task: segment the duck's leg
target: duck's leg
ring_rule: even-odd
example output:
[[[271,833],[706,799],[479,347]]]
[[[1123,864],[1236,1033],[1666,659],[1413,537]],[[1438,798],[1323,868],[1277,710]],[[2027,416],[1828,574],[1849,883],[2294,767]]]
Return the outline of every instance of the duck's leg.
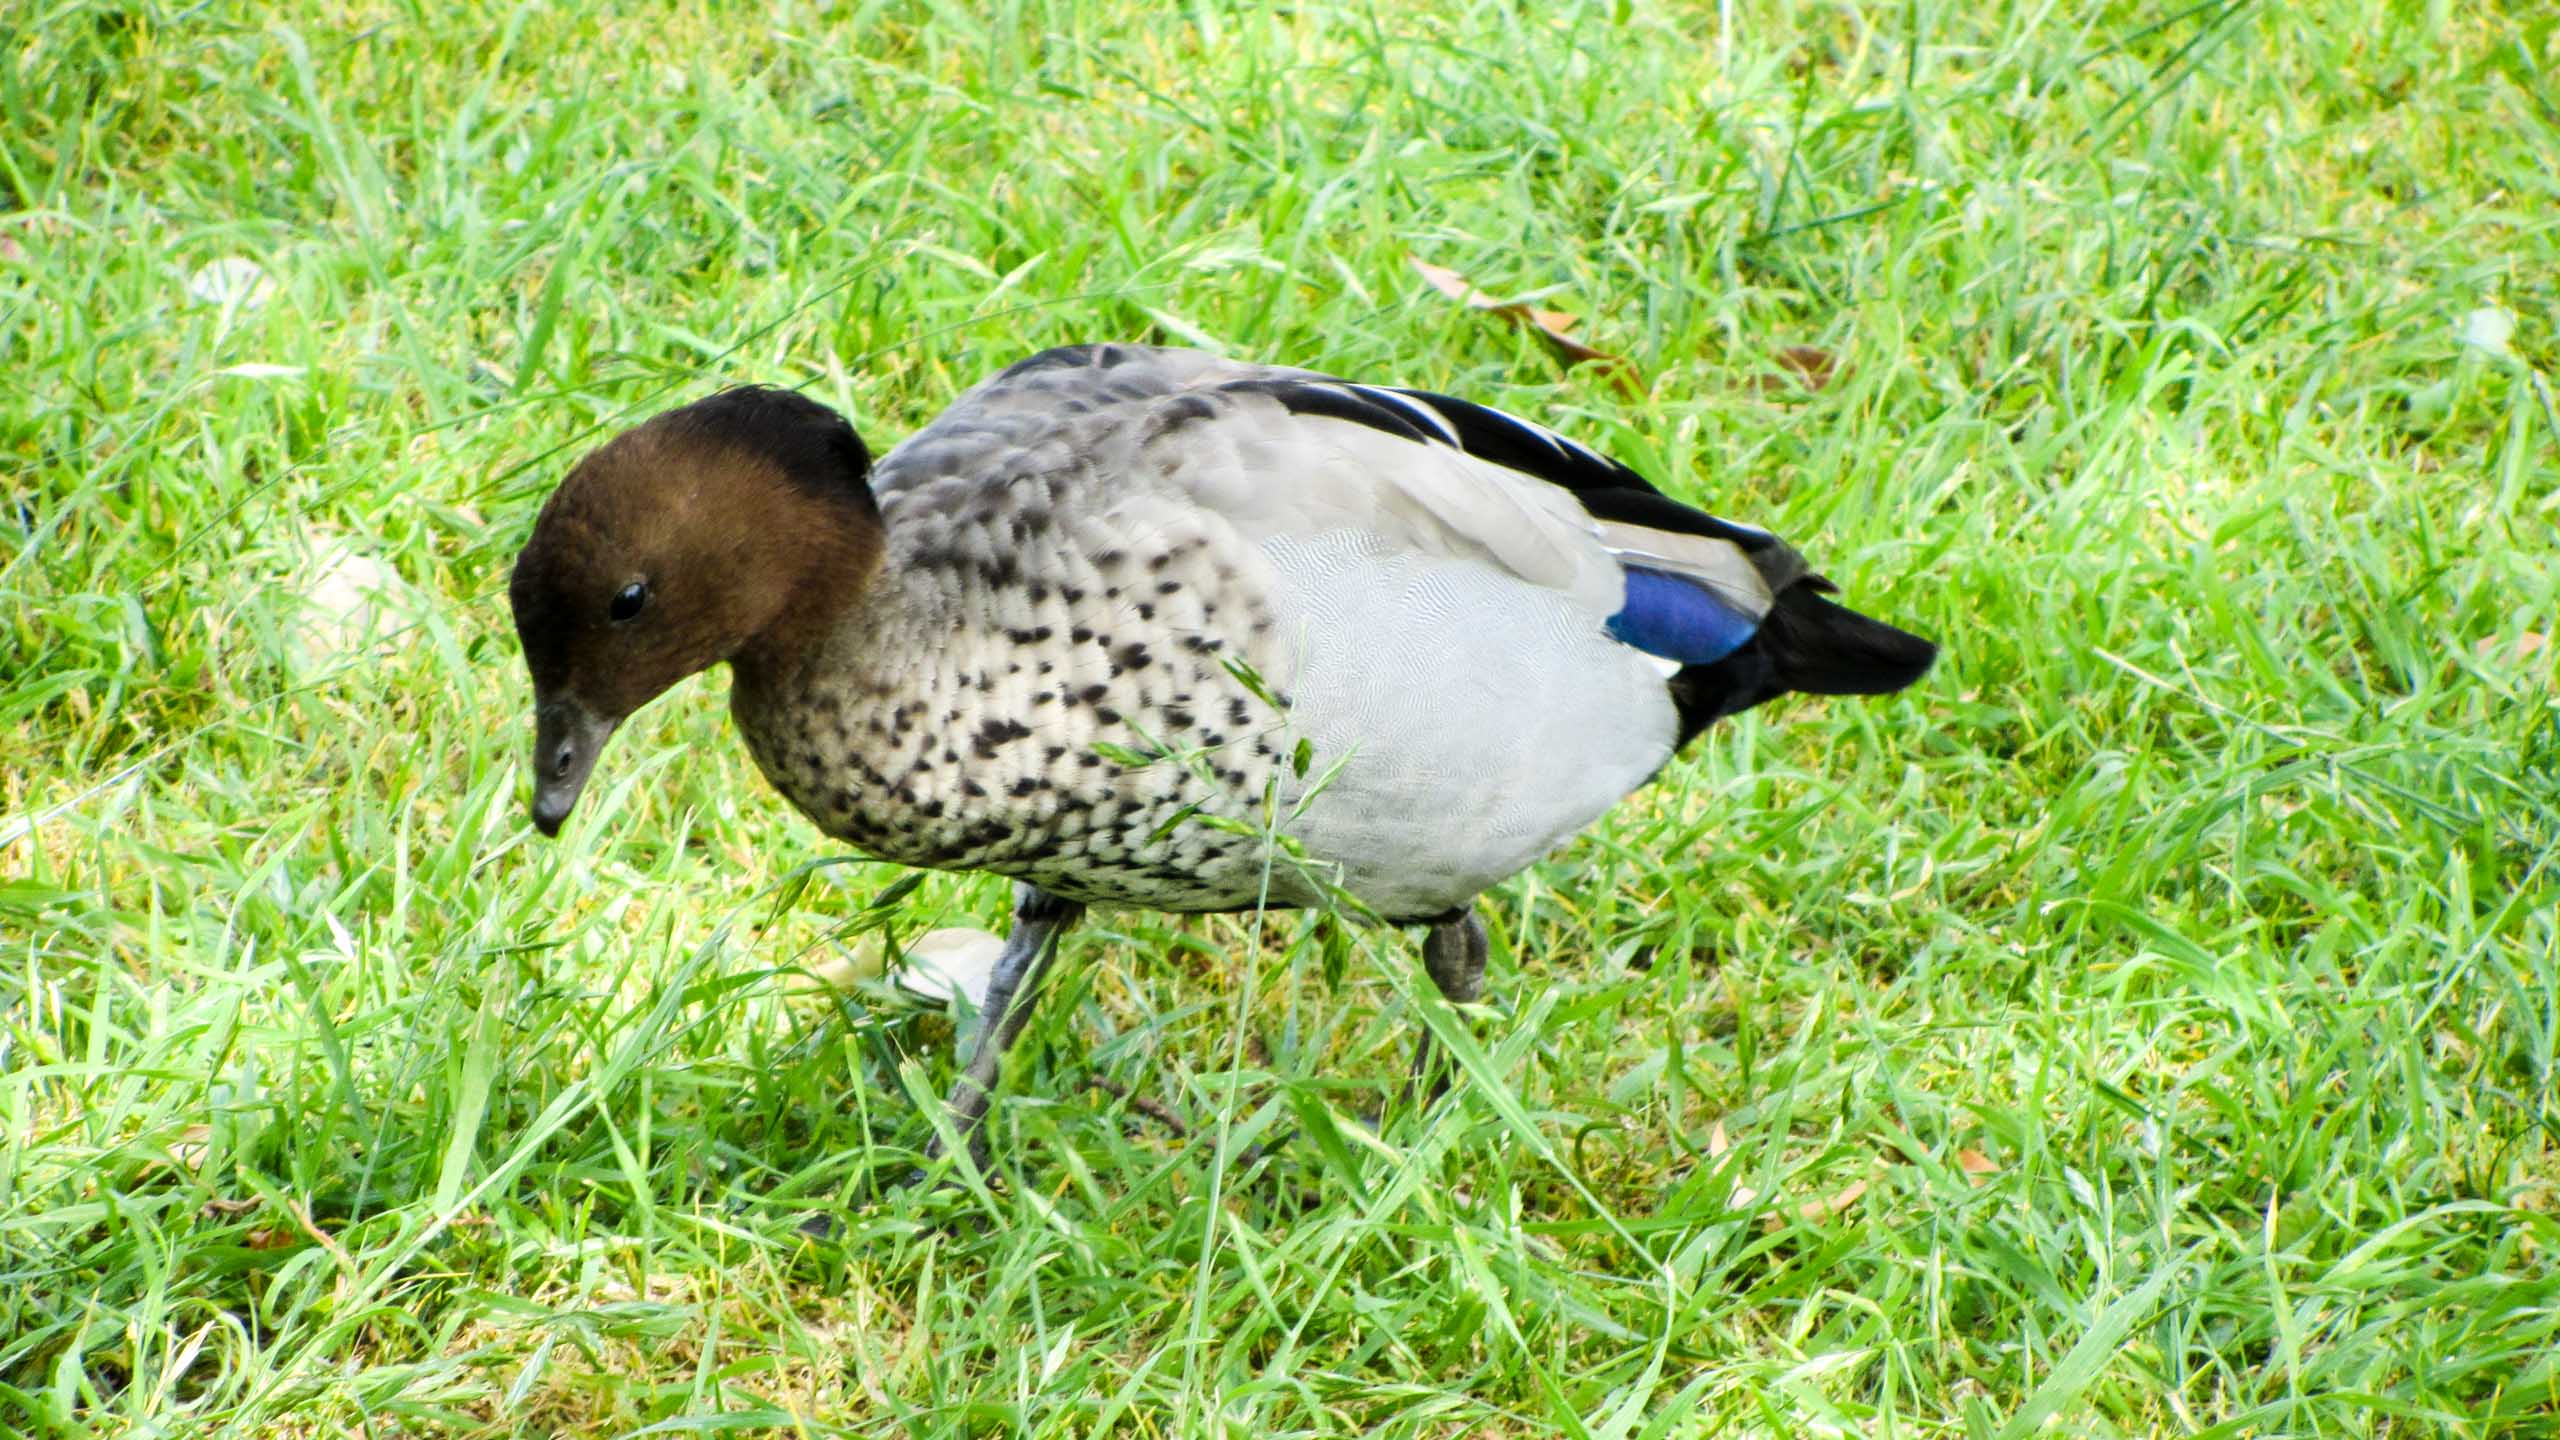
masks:
[[[1017,886],[1011,931],[995,965],[987,994],[968,1039],[966,1064],[946,1103],[953,1130],[984,1168],[985,1150],[979,1134],[997,1084],[1003,1057],[1028,1020],[1042,975],[1056,952],[1061,935],[1083,914],[1084,905],[1054,896],[1027,883]],[[943,1154],[942,1141],[937,1137],[928,1155]]]
[[[1423,943],[1424,965],[1444,999],[1456,1007],[1471,1004],[1480,999],[1490,946],[1482,923],[1470,905],[1432,923]],[[1401,1100],[1412,1102],[1428,1071],[1431,1077],[1424,1104],[1436,1102],[1447,1089],[1450,1079],[1447,1066],[1435,1063],[1437,1048],[1427,1028],[1418,1039],[1411,1070]]]

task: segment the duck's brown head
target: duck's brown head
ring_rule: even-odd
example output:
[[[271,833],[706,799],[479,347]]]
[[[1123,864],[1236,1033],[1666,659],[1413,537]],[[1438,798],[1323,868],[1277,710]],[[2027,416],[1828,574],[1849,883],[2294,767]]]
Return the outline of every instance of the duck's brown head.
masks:
[[[789,391],[741,387],[662,414],[614,438],[579,462],[544,506],[513,570],[509,599],[536,695],[534,823],[554,835],[575,803],[606,740],[629,714],[682,679],[727,659],[789,656],[811,643],[858,598],[879,567],[883,541],[879,512],[867,482],[869,456],[849,424],[828,408]]]

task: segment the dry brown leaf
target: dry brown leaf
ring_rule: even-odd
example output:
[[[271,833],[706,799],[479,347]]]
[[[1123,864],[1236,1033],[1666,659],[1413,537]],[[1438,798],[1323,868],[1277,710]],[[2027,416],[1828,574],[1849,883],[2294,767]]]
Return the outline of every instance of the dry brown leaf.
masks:
[[[1765,373],[1755,378],[1754,385],[1763,395],[1776,396],[1817,392],[1827,387],[1837,375],[1837,361],[1832,352],[1814,346],[1792,345],[1777,350],[1775,358],[1784,373]]]
[[[1975,1186],[1988,1183],[1990,1177],[1998,1172],[1999,1166],[1980,1151],[1970,1148],[1959,1148],[1953,1158],[1955,1167],[1967,1176]]]
[[[1434,289],[1456,302],[1536,331],[1568,368],[1579,363],[1595,363],[1608,368],[1621,385],[1633,394],[1641,388],[1641,377],[1626,358],[1595,348],[1570,333],[1578,321],[1570,315],[1513,302],[1500,302],[1471,284],[1461,273],[1409,256],[1410,263]]]
[[[1505,307],[1479,290],[1456,271],[1409,256],[1412,265],[1425,279],[1443,294],[1472,308],[1498,310]]]
[[[1831,382],[1836,372],[1836,360],[1831,352],[1814,346],[1795,345],[1782,348],[1776,356],[1781,366],[1793,374],[1810,390],[1820,391]]]
[[[2474,644],[2475,654],[2484,659],[2499,659],[2498,652],[2503,648],[2506,652],[2503,658],[2512,662],[2523,662],[2549,647],[2549,639],[2544,633],[2528,631],[2517,637],[2511,646],[2502,646],[2502,636],[2486,636]]]
[[[1858,1202],[1868,1190],[1868,1182],[1862,1178],[1830,1196],[1803,1202],[1795,1207],[1796,1215],[1808,1223],[1819,1223],[1837,1216]],[[1780,1226],[1782,1217],[1772,1214],[1764,1222],[1772,1231]]]
[[[1707,1155],[1712,1160],[1721,1159],[1731,1148],[1731,1142],[1721,1119],[1712,1124],[1707,1143]]]
[[[302,1244],[302,1237],[293,1227],[280,1225],[259,1227],[250,1231],[241,1242],[249,1249],[263,1251],[291,1248]]]
[[[145,1172],[165,1167],[188,1171],[199,1169],[207,1153],[211,1131],[211,1125],[199,1122],[184,1127],[171,1140],[161,1156],[146,1157],[139,1163]]]

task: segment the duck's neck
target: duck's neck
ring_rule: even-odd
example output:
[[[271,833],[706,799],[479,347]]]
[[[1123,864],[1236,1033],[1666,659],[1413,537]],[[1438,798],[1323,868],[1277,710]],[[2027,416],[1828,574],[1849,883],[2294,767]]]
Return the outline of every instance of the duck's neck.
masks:
[[[929,665],[941,648],[935,637],[947,634],[949,601],[912,568],[884,555],[884,546],[851,547],[814,565],[777,620],[739,648],[731,658],[740,720],[753,724],[755,712],[802,703],[821,690],[851,701],[859,697],[883,697],[913,684],[918,666]]]
[[[879,856],[929,864],[943,853],[914,834],[903,806],[961,807],[968,777],[949,764],[930,777],[917,772],[952,746],[961,732],[951,722],[964,678],[958,657],[967,648],[952,596],[934,586],[932,573],[891,560],[869,582],[781,643],[744,647],[733,659],[732,714],[757,766],[784,797],[829,833]]]
[[[819,526],[790,537],[791,579],[772,615],[729,656],[739,688],[772,694],[797,689],[812,674],[839,668],[848,657],[871,647],[850,643],[893,620],[901,606],[884,559],[885,539],[875,524],[867,534],[834,525]]]

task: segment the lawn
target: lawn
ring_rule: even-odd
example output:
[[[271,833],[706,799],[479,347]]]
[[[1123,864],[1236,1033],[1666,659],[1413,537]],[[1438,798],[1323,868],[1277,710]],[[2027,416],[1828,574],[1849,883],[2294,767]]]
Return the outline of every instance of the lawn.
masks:
[[[2483,1436],[2560,1433],[2560,564],[2560,13],[2543,4],[1360,3],[671,4],[637,7],[27,0],[0,34],[0,1232],[0,1432],[50,1436],[578,1435]],[[1465,1019],[1428,1004],[1413,937],[1292,914],[1204,920],[1108,912],[1073,936],[993,1122],[1011,1180],[870,1194],[914,1158],[950,1069],[948,1016],[901,1005],[860,959],[938,925],[1000,925],[1006,887],[845,857],[762,785],[706,676],[640,715],[557,843],[525,819],[529,700],[504,602],[505,567],[568,460],[620,424],[736,380],[805,386],[885,449],[980,377],[1045,345],[1106,337],[1184,343],[1471,395],[1609,448],[1686,498],[1794,537],[1866,608],[1942,641],[1941,666],[1890,700],[1786,701],[1716,730],[1607,821],[1488,899],[1494,1007]],[[1365,1132],[1421,1015],[1476,1041],[1449,1102]],[[1417,260],[1573,321],[1591,364],[1429,284]],[[852,1192],[833,1243],[796,1222]]]

